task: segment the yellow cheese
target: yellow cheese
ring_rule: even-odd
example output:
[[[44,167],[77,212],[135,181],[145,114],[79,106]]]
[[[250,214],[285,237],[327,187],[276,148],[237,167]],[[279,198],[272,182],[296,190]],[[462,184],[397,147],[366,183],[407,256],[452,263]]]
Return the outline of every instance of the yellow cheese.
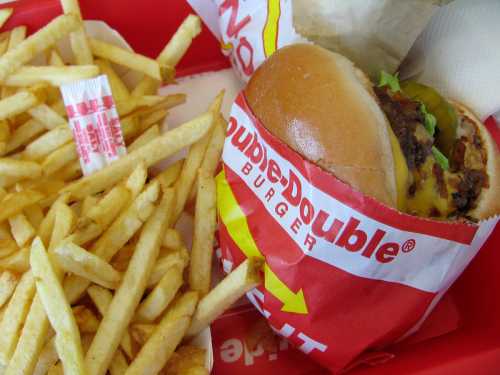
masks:
[[[409,185],[409,178],[410,176],[406,160],[403,154],[399,143],[393,131],[389,127],[388,132],[389,130],[392,151],[394,162],[395,176],[396,180],[397,196],[397,204],[398,210],[405,212],[406,210],[407,193]]]

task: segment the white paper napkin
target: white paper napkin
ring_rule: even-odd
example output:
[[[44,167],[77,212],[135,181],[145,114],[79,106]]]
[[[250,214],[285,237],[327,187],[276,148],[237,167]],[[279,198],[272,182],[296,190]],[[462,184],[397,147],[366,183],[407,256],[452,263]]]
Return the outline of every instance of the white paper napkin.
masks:
[[[436,12],[428,26],[416,42],[403,65],[401,77],[405,77],[417,74],[417,79],[422,83],[432,85],[448,97],[463,103],[467,105],[483,119],[490,115],[500,111],[500,0],[456,0]]]

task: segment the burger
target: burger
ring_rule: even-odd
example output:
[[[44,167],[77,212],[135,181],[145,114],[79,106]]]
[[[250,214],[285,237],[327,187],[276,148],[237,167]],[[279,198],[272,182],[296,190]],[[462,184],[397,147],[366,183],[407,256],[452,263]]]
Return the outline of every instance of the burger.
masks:
[[[310,44],[297,44],[280,49],[258,68],[245,89],[246,99],[254,114],[271,133],[307,159],[364,194],[408,214],[439,219],[476,221],[487,218],[500,212],[500,161],[498,148],[486,128],[472,111],[459,103],[445,99],[433,88],[411,81],[399,82],[398,77],[382,72],[380,82],[374,85],[361,70],[357,69],[351,61],[341,55]]]

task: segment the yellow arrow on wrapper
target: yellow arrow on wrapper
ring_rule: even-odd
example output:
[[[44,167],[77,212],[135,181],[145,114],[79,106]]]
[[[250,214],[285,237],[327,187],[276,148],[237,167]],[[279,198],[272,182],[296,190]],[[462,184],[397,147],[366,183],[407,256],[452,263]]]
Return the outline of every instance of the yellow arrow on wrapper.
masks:
[[[247,257],[253,257],[264,258],[257,246],[250,231],[246,217],[240,207],[226,179],[224,170],[217,177],[217,196],[218,208],[220,217],[232,239],[241,250]],[[283,303],[282,311],[300,314],[307,314],[308,310],[302,289],[295,293],[283,282],[277,276],[266,263],[264,266],[265,288],[278,299]]]

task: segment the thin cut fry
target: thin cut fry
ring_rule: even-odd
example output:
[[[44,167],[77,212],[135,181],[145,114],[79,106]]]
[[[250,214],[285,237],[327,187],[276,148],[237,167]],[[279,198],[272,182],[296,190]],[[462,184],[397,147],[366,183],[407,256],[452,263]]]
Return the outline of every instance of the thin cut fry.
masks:
[[[22,273],[26,272],[29,268],[29,248],[25,247],[15,252],[10,255],[0,259],[0,269],[10,270],[14,272]]]
[[[33,119],[31,119],[26,122],[17,128],[15,130],[11,135],[4,150],[2,154],[9,153],[15,150],[31,141],[35,137],[36,137],[45,131],[46,127],[41,123]]]
[[[122,65],[136,71],[141,72],[157,80],[162,80],[160,65],[154,60],[119,47],[93,38],[89,38],[90,46],[93,54],[98,57],[105,59],[117,64]]]
[[[44,198],[43,194],[33,190],[23,190],[23,191],[12,193],[7,194],[0,203],[0,222],[5,220],[9,217],[13,216],[21,212],[26,208],[38,202]]]
[[[36,281],[37,294],[38,294],[47,314],[49,320],[56,333],[56,348],[64,368],[64,374],[81,374],[85,373],[84,363],[79,331],[70,306],[66,299],[56,271],[51,263],[41,240],[37,237],[33,242],[31,252],[31,257],[30,261],[33,274]]]
[[[77,16],[73,15],[61,15],[53,20],[43,28],[38,31],[27,38],[22,42],[11,50],[7,51],[0,59],[0,83],[4,83],[7,76],[29,61],[44,50],[53,46],[57,40],[78,28],[80,24]]]
[[[77,198],[82,198],[88,195],[104,190],[131,173],[137,164],[142,160],[147,168],[148,167],[165,158],[175,153],[187,145],[191,144],[204,136],[209,129],[212,121],[212,113],[208,112],[172,130],[167,132],[144,146],[130,153],[114,162],[107,167],[96,172],[64,188],[62,192],[69,192]]]
[[[27,314],[35,292],[35,282],[31,272],[26,272],[22,277],[16,288],[13,295],[8,304],[4,314],[4,317],[0,323],[0,366],[6,367],[14,351],[17,344],[21,327]]]
[[[33,372],[33,375],[46,375],[47,371],[58,361],[58,357],[55,345],[55,337],[54,337],[48,341],[41,352]]]
[[[43,221],[44,217],[44,213],[39,204],[36,204],[31,206],[24,210],[24,213],[28,220],[35,230],[38,230],[39,227]]]
[[[54,226],[56,215],[58,208],[58,202],[65,204],[69,201],[70,195],[68,194],[64,194],[58,197],[57,202],[53,204],[47,213],[44,219],[40,225],[38,231],[38,235],[41,239],[44,244],[48,246],[51,238]]]
[[[190,260],[189,275],[189,283],[192,290],[199,292],[200,296],[204,295],[210,290],[214,235],[216,227],[216,188],[214,178],[201,169],[198,174],[198,190],[195,209],[194,226],[193,242]]]
[[[9,96],[4,99],[0,100],[0,120],[6,119],[20,114],[33,107],[39,104],[45,100],[44,88],[40,89],[20,91],[13,95]]]
[[[171,66],[176,66],[188,49],[191,44],[193,39],[201,32],[201,22],[200,18],[194,15],[188,15],[159,55],[157,59],[160,63]]]
[[[127,369],[128,365],[126,359],[121,350],[117,350],[111,362],[109,367],[109,371],[111,375],[121,375],[125,373]]]
[[[26,178],[35,179],[41,177],[41,166],[37,163],[29,161],[17,160],[10,158],[0,158],[0,175],[18,178]]]
[[[20,279],[16,274],[10,271],[4,271],[0,277],[0,308],[4,306],[4,305],[9,299],[12,295]]]
[[[114,289],[118,286],[121,279],[121,274],[101,258],[74,244],[69,242],[65,242],[54,249],[54,254],[60,266],[66,271],[67,271],[110,289]]]
[[[72,308],[72,311],[81,334],[86,333],[96,333],[99,323],[99,321],[92,311],[83,305],[79,305]]]
[[[87,79],[95,77],[99,74],[99,68],[95,65],[82,65],[78,66],[24,66],[6,78],[5,85],[11,87],[27,87],[35,84],[46,83],[55,86],[59,86],[79,80]]]
[[[76,218],[72,209],[66,204],[62,202],[58,202],[57,205],[54,221],[53,231],[50,240],[48,249],[51,251],[57,247],[72,231],[76,222]]]
[[[8,219],[12,234],[15,240],[19,247],[22,247],[28,243],[28,241],[32,239],[35,235],[35,230],[26,217],[22,212]]]
[[[0,28],[3,26],[12,14],[13,12],[13,8],[5,8],[0,10]]]
[[[189,336],[194,336],[200,332],[209,325],[212,321],[246,293],[260,283],[260,277],[259,273],[262,266],[262,260],[254,258],[248,258],[230,273],[213,289],[204,297],[200,300],[187,334]]]
[[[156,374],[162,369],[184,336],[191,322],[191,317],[195,310],[198,300],[198,296],[196,292],[187,292],[177,300],[170,310],[167,312],[158,325],[151,336],[143,346],[127,370],[126,375],[137,375],[147,373]]]
[[[145,145],[151,141],[157,138],[160,134],[160,130],[158,125],[154,125],[147,130],[137,138],[127,147],[129,153]]]
[[[183,164],[185,159],[180,159],[172,164],[163,171],[157,176],[155,178],[161,185],[163,189],[165,189],[173,185],[178,178],[182,169]]]
[[[155,324],[151,324],[135,323],[130,326],[130,331],[132,336],[137,343],[141,346],[143,346],[146,341],[150,338],[156,326]]]
[[[148,280],[147,287],[149,288],[153,287],[160,281],[163,276],[170,268],[175,266],[179,267],[184,268],[188,261],[189,257],[187,250],[184,248],[172,252],[167,255],[162,257],[157,261],[153,270]]]
[[[31,160],[39,160],[46,156],[61,146],[72,140],[73,138],[71,130],[66,122],[65,124],[60,125],[44,134],[44,135],[35,140],[27,146],[23,153],[25,158]]]
[[[41,104],[37,106],[32,108],[28,112],[33,118],[44,124],[47,129],[53,129],[59,125],[66,124],[66,120],[52,108],[45,104]]]
[[[70,34],[70,38],[71,48],[74,54],[76,59],[76,63],[80,65],[87,64],[91,64],[93,60],[92,55],[87,38],[84,27],[82,21],[79,28],[75,31]],[[61,0],[62,9],[65,14],[73,14],[78,16],[81,22],[81,14],[79,6],[77,0]]]
[[[182,238],[178,230],[172,228],[168,228],[163,238],[162,246],[171,250],[177,250],[181,249],[184,245]]]
[[[101,226],[103,230],[107,229],[112,222],[119,214],[128,202],[130,202],[131,194],[129,190],[123,185],[116,186],[107,194],[94,206],[87,211],[86,216],[94,222]]]
[[[43,161],[41,165],[43,172],[44,176],[49,176],[60,170],[67,165],[76,160],[78,160],[78,154],[74,142],[69,142],[49,154]]]
[[[116,292],[109,308],[100,325],[93,342],[86,355],[85,362],[89,374],[96,375],[104,375],[110,363],[122,337],[129,324],[145,290],[148,276],[152,270],[159,251],[161,240],[161,235],[165,229],[169,220],[169,215],[174,199],[174,191],[167,191],[162,198],[161,203],[146,223],[141,233],[134,255],[126,272],[120,287]]]

